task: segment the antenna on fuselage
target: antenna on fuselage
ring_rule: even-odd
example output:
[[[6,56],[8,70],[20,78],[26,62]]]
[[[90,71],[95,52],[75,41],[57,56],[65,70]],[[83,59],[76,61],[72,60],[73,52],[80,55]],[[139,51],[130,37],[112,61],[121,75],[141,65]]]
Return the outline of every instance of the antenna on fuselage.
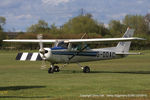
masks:
[[[86,34],[85,32],[81,38],[82,39],[86,36],[87,32]]]

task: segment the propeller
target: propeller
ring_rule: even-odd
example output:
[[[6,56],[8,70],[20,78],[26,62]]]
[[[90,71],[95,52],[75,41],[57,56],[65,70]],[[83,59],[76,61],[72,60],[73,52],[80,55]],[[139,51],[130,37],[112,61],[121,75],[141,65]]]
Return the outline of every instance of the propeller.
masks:
[[[40,49],[39,51],[43,56],[45,59],[44,53],[45,55],[45,49],[43,47],[43,41],[42,43],[43,36],[44,35],[41,34],[37,35],[37,39],[41,41],[39,43]]]
[[[46,67],[46,60],[45,53],[48,51],[44,49],[43,46],[43,41],[42,43],[43,35],[42,34],[38,34],[37,37],[38,40],[40,40],[39,44],[40,48],[39,52],[41,53],[43,57],[42,56],[43,61],[42,59],[41,69],[45,69]]]

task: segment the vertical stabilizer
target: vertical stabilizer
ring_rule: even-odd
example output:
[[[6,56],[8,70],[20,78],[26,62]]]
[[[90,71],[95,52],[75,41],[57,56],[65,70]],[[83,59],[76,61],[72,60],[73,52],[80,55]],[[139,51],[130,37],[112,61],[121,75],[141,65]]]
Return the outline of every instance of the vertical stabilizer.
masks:
[[[128,52],[131,44],[131,41],[127,42],[119,42],[116,48],[116,51],[119,52]],[[122,38],[127,38],[132,37],[134,33],[134,29],[131,29],[129,27],[125,33]]]

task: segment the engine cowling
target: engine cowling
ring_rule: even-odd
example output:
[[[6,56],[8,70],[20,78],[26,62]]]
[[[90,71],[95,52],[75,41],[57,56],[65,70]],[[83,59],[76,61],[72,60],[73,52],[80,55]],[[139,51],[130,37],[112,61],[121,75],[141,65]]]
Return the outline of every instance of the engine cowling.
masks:
[[[51,49],[49,48],[44,48],[39,50],[40,55],[43,60],[49,60],[51,56]]]

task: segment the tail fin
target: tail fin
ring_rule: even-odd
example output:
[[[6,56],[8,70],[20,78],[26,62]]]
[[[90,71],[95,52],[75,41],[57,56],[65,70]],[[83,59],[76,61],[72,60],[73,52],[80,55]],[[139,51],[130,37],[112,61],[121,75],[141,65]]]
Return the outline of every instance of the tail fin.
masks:
[[[128,52],[131,44],[131,41],[127,42],[119,42],[116,48],[117,52]],[[123,36],[123,38],[127,38],[132,37],[134,33],[134,29],[131,29],[129,27]]]

